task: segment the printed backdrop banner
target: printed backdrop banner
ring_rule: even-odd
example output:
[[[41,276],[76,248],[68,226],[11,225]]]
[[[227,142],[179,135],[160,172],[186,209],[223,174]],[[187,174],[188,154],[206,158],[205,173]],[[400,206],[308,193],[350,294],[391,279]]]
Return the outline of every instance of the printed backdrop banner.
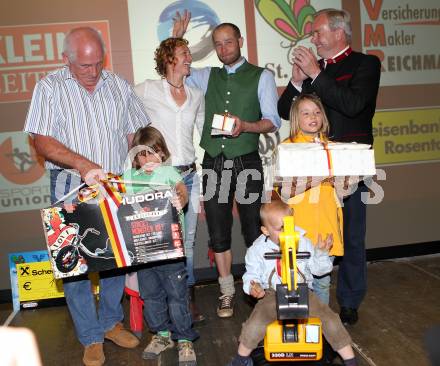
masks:
[[[131,44],[135,83],[141,82],[147,78],[152,79],[158,79],[159,75],[155,72],[154,51],[162,40],[172,36],[173,19],[177,10],[181,13],[186,9],[191,12],[192,17],[187,32],[184,37],[188,40],[193,57],[193,67],[221,66],[213,49],[211,34],[213,29],[222,22],[232,22],[240,28],[242,34],[246,39],[246,24],[244,6],[244,1],[230,0],[219,1],[215,0],[200,1],[196,0],[183,0],[173,1],[165,0],[154,2],[149,2],[142,0],[129,0],[128,6],[130,21],[130,28]],[[246,42],[241,53],[247,57],[247,47]]]
[[[50,192],[48,175],[44,168],[42,159],[37,156],[33,147],[33,140],[26,134],[22,132],[7,132],[0,134],[0,213],[44,208],[50,204]]]
[[[382,60],[383,71],[381,78],[381,86],[424,84],[434,84],[440,82],[440,50],[438,46],[440,33],[440,8],[438,0],[424,0],[404,2],[400,0],[360,0],[361,14],[362,45],[364,52],[375,54]]]
[[[377,164],[385,164],[406,163],[410,162],[440,160],[440,108],[433,108],[431,109],[420,109],[376,112],[373,123],[374,124],[373,133],[375,138],[374,143]]]
[[[89,22],[78,22],[58,23],[40,24],[0,27],[0,103],[30,100],[35,84],[49,72],[64,65],[62,54],[65,35],[70,29],[81,26],[92,26],[101,32],[109,57],[111,53],[109,26],[108,21],[91,21]],[[112,69],[111,58],[107,57],[105,68]]]
[[[259,66],[268,68],[273,73],[278,87],[285,87],[291,77],[292,69],[292,52],[294,48],[301,45],[308,48],[312,48],[316,54],[315,48],[310,41],[311,39],[311,27],[314,13],[319,10],[332,7],[337,8],[341,8],[341,0],[313,1],[298,1],[290,2],[292,6],[286,6],[288,2],[281,0],[257,0],[254,7],[255,19],[255,26],[256,48]]]

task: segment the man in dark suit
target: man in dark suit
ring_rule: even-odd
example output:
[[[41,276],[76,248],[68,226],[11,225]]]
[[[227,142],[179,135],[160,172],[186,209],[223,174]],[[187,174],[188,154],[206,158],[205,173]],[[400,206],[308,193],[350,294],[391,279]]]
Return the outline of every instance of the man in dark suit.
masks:
[[[318,61],[311,49],[300,46],[294,50],[293,61],[292,78],[278,101],[278,111],[282,118],[289,119],[289,113],[293,98],[302,93],[314,93],[319,96],[325,108],[330,124],[330,140],[335,141],[373,144],[372,125],[380,79],[381,65],[377,57],[353,51],[350,46],[351,38],[351,25],[350,16],[346,11],[334,9],[324,9],[315,14],[312,29],[312,42],[316,47],[317,53],[322,59]],[[366,205],[361,200],[361,192],[367,192],[367,187],[361,182],[353,194],[344,199],[344,256],[339,264],[337,291],[337,298],[341,309],[340,316],[344,324],[355,324],[358,319],[357,311],[366,293],[367,288],[365,243],[366,223]]]

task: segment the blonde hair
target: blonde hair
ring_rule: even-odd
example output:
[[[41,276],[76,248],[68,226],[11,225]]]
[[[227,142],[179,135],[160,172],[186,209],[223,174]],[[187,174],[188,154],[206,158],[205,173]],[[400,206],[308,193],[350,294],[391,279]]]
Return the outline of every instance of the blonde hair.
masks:
[[[156,154],[162,153],[161,159],[164,161],[168,160],[170,157],[170,153],[166,144],[165,140],[163,136],[159,130],[151,126],[146,126],[138,129],[134,135],[132,143],[132,148],[145,146],[144,147],[152,149]],[[142,167],[141,166],[138,160],[138,155],[142,153],[145,150],[140,150],[135,156],[133,160],[134,167],[138,169]]]
[[[260,209],[260,219],[263,226],[267,226],[268,222],[270,218],[276,215],[289,216],[293,216],[293,209],[287,204],[281,200],[276,199],[271,201],[272,202],[263,203]]]
[[[300,118],[299,107],[302,102],[307,100],[313,102],[319,109],[322,113],[322,124],[321,129],[317,132],[319,132],[322,139],[327,140],[329,131],[329,122],[327,117],[325,111],[324,107],[319,97],[313,94],[300,94],[294,101],[291,106],[290,111],[289,117],[290,123],[290,139],[293,140],[301,131],[299,122]]]
[[[171,37],[164,40],[160,43],[159,47],[156,48],[155,53],[155,57],[154,57],[156,64],[155,70],[157,71],[160,76],[165,77],[166,75],[166,68],[167,64],[171,64],[174,63],[175,57],[175,51],[177,47],[184,46],[188,46],[188,40],[181,38],[175,38]]]

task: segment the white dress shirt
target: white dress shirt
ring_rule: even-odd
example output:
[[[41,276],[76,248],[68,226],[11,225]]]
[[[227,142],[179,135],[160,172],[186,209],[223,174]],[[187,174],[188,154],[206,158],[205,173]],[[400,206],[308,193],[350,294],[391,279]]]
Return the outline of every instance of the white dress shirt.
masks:
[[[164,136],[167,146],[170,152],[173,166],[186,165],[192,164],[196,159],[193,141],[194,125],[196,125],[200,136],[203,128],[205,109],[203,92],[199,89],[184,85],[187,98],[185,102],[179,107],[171,95],[170,86],[165,79],[157,80],[147,80],[135,86],[135,92],[141,100],[148,115],[153,127],[157,128]]]

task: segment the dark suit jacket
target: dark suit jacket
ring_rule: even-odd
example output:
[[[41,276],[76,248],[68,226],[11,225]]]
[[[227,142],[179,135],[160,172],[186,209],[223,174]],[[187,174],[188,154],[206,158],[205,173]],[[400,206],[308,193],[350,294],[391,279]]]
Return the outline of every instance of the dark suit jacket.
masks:
[[[322,71],[312,83],[310,78],[303,82],[302,93],[314,93],[319,96],[325,108],[330,125],[330,139],[334,141],[346,142],[373,143],[372,126],[372,119],[375,113],[376,101],[380,81],[381,65],[379,59],[372,55],[367,55],[353,51],[349,56],[334,64],[328,64],[326,69]],[[300,94],[293,85],[289,82],[278,102],[278,112],[282,118],[288,120],[291,103],[293,98]]]

